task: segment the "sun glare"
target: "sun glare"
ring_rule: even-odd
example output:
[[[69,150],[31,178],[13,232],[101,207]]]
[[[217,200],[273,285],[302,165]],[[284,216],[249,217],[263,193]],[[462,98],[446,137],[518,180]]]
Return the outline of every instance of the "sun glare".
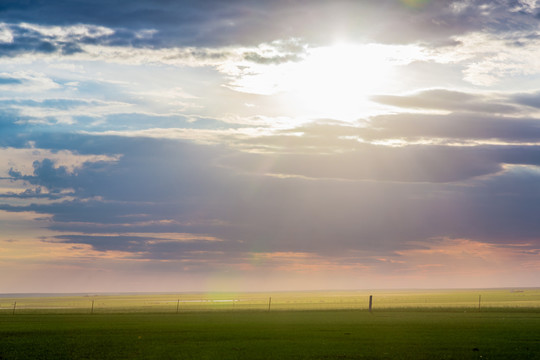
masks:
[[[406,64],[421,57],[420,49],[414,47],[376,44],[353,45],[349,44],[337,44],[332,46],[308,49],[303,61],[269,65],[257,64],[250,66],[244,75],[236,79],[233,85],[236,90],[247,92],[279,96],[282,108],[296,116],[315,118],[328,117],[343,120],[353,120],[372,113],[374,105],[368,100],[370,95],[378,93],[391,93],[396,89],[395,66]]]
[[[393,66],[381,49],[376,46],[365,46],[337,45],[331,47],[315,49],[310,54],[303,62],[298,64],[298,70],[290,76],[290,106],[296,108],[305,114],[320,117],[332,117],[344,120],[351,120],[366,112],[367,97],[387,86],[391,76]]]

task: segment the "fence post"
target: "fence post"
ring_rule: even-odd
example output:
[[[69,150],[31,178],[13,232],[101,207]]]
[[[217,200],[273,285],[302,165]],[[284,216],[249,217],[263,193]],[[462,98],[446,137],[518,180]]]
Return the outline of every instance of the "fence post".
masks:
[[[177,304],[176,311],[177,315],[179,311],[179,304],[180,300],[178,298]]]
[[[481,295],[479,295],[478,305],[478,309],[482,308],[481,307]]]
[[[372,312],[372,300],[373,296],[371,294],[369,297],[369,312]]]
[[[268,308],[268,313],[270,311],[271,307],[271,297],[269,297]]]
[[[94,298],[92,301],[91,310],[91,314],[93,314],[94,310],[94,300],[95,302]]]
[[[12,314],[14,315],[15,314],[16,306],[16,300],[14,303],[13,310]]]

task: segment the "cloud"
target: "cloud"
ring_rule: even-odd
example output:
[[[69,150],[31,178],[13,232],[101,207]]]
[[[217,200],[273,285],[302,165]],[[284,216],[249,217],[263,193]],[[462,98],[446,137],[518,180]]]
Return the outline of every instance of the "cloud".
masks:
[[[0,43],[9,43],[13,42],[13,34],[9,27],[5,24],[0,24]]]
[[[539,29],[537,10],[532,1],[309,1],[126,1],[6,1],[0,5],[0,91],[0,158],[0,209],[5,222],[21,216],[20,227],[25,229],[29,218],[36,219],[32,235],[10,236],[23,246],[38,244],[51,253],[62,250],[83,268],[94,259],[110,259],[108,271],[120,266],[162,271],[250,272],[277,266],[281,272],[362,271],[371,273],[450,265],[461,245],[472,254],[466,260],[475,260],[476,249],[489,249],[493,255],[510,245],[534,255],[538,248],[540,156],[537,82]],[[325,56],[301,73],[307,59],[325,51],[347,62],[335,62],[334,68],[321,66]],[[385,75],[399,85],[378,88],[379,94],[366,101]],[[429,260],[443,251],[445,264]],[[309,96],[291,99],[292,88]],[[338,81],[319,81],[321,72]],[[348,105],[351,115],[346,122],[341,119]],[[339,64],[352,65],[338,76]],[[491,86],[488,92],[477,86]]]
[[[475,85],[484,86],[494,86],[508,78],[523,78],[535,76],[539,65],[538,46],[540,41],[538,36],[539,32],[538,23],[533,29],[524,29],[520,27],[507,29],[501,26],[500,31],[491,32],[487,31],[472,32],[452,38],[460,44],[454,47],[434,49],[432,54],[435,61],[463,64],[465,68],[463,72],[465,80]]]
[[[429,142],[443,139],[447,142],[481,142],[487,140],[512,143],[513,142],[536,143],[539,131],[536,118],[518,118],[469,114],[465,113],[457,113],[445,115],[407,114],[385,115],[374,117],[370,124],[372,129],[358,130],[358,136],[368,139],[406,139],[410,141],[425,139]]]
[[[246,51],[243,56],[246,61],[267,65],[272,64],[279,64],[289,62],[297,62],[302,60],[307,51],[306,46],[300,39],[290,39],[286,41],[276,40],[269,44],[261,44],[255,49],[251,51]]]
[[[161,237],[155,237],[150,234],[146,236],[124,235],[95,235],[83,234],[81,235],[58,235],[54,237],[54,242],[84,244],[91,245],[94,250],[101,251],[120,251],[130,253],[135,257],[142,257],[158,259],[168,259],[189,258],[193,255],[189,252],[198,251],[219,251],[220,245],[214,241],[208,240],[203,237],[198,238],[194,236],[191,239],[179,241],[174,239],[168,239]],[[188,254],[182,255],[184,253]]]
[[[130,108],[130,104],[116,101],[87,100],[82,98],[52,98],[41,100],[32,100],[30,94],[24,94],[22,99],[18,99],[0,100],[0,104],[7,109],[12,109],[13,113],[16,114],[17,123],[21,125],[25,124],[31,126],[36,124],[52,126],[57,125],[69,127],[88,128],[94,127],[92,123],[86,120],[93,117],[96,124],[106,119],[107,115],[116,113]],[[41,91],[33,86],[29,86],[25,88],[27,93],[38,93]],[[22,92],[22,90],[17,89],[17,92]]]
[[[212,46],[251,45],[290,37],[303,38],[312,43],[332,42],[339,34],[353,38],[366,35],[375,41],[384,41],[393,43],[440,42],[453,36],[475,31],[501,32],[515,29],[524,30],[537,28],[534,8],[530,3],[506,0],[490,1],[431,1],[420,7],[408,7],[401,1],[387,0],[376,3],[369,1],[327,1],[304,2],[274,1],[270,3],[263,1],[230,1],[226,3],[215,1],[201,3],[186,1],[170,2],[145,0],[108,2],[103,0],[71,2],[59,0],[45,2],[31,1],[24,4],[9,2],[3,5],[2,16],[14,23],[40,24],[39,28],[31,30],[51,34],[53,27],[61,24],[75,28],[81,24],[90,24],[98,29],[114,29],[115,33],[108,40],[136,44],[138,40],[142,46]],[[103,34],[95,29],[93,32],[70,32],[79,36],[94,36]],[[131,35],[122,40],[122,33]],[[145,31],[136,36],[132,35],[137,31]],[[145,41],[150,34],[152,41]],[[9,39],[7,32],[4,38]]]
[[[53,241],[76,244],[87,244],[100,251],[125,251],[140,259],[197,259],[196,251],[221,252],[221,263],[228,262],[246,252],[302,252],[306,249],[319,256],[341,256],[350,251],[358,251],[360,257],[395,255],[396,251],[419,248],[415,241],[444,237],[473,239],[493,243],[522,242],[536,243],[535,233],[540,230],[534,214],[538,213],[537,185],[540,174],[537,147],[474,147],[466,148],[422,146],[399,149],[370,146],[359,152],[330,155],[248,155],[219,146],[197,145],[185,142],[148,139],[66,134],[61,142],[56,134],[53,143],[46,136],[35,140],[36,146],[50,144],[82,153],[123,154],[115,162],[88,162],[71,172],[47,159],[35,163],[32,175],[23,175],[12,169],[12,179],[33,184],[54,194],[70,189],[69,198],[52,203],[2,204],[0,208],[12,212],[30,212],[50,216],[49,231],[62,231]],[[190,234],[194,241],[176,241],[174,235],[163,234]],[[291,177],[267,176],[272,173],[295,175]],[[203,240],[207,238],[221,239],[217,242]],[[507,165],[527,162],[531,165]]]
[[[15,78],[2,76],[1,78],[0,76],[0,85],[9,85],[16,84],[20,84],[23,82],[20,80]]]
[[[41,161],[36,161],[33,163],[34,171],[34,175],[32,176],[23,175],[19,172],[12,169],[9,171],[9,175],[15,180],[23,180],[31,184],[44,186],[54,193],[60,191],[60,189],[67,188],[69,187],[69,178],[67,168],[63,166],[55,167],[53,162],[49,159],[45,159]]]
[[[431,286],[436,286],[436,282],[451,279],[454,286],[463,286],[470,283],[472,287],[478,280],[491,282],[494,286],[503,286],[510,276],[510,283],[515,283],[515,277],[519,272],[519,279],[529,282],[539,264],[537,260],[538,250],[534,245],[528,244],[515,245],[511,243],[494,244],[459,238],[457,239],[440,239],[426,243],[424,248],[413,249],[398,252],[399,256],[393,259],[400,261],[395,267],[401,273],[405,272],[415,276],[420,276],[426,281],[432,281],[434,277],[441,277]]]
[[[25,189],[24,191],[16,193],[12,192],[0,193],[0,198],[8,198],[29,199],[50,199],[54,200],[56,199],[60,199],[66,195],[64,194],[57,194],[46,192],[42,192],[42,187],[37,187],[33,189]],[[8,180],[14,180],[12,177]],[[16,174],[19,175],[21,174]]]
[[[12,73],[1,73],[2,80],[0,82],[0,88],[5,91],[21,92],[36,91],[45,91],[60,88],[59,84],[45,74],[40,72],[32,71],[20,71]]]
[[[536,108],[540,108],[540,92],[534,92],[532,93],[526,93],[516,94],[512,96],[513,100],[520,104],[526,105],[529,106]]]
[[[90,45],[140,47],[152,45],[152,37],[155,31],[144,29],[130,31],[126,29],[113,29],[102,26],[90,24],[74,24],[66,25],[62,22],[54,25],[44,25],[39,21],[34,23],[22,22],[16,24],[4,23],[0,24],[0,39],[5,40],[0,42],[0,56],[5,57],[19,56],[26,53],[33,54],[54,54],[68,56],[84,52],[84,45]]]
[[[229,164],[263,175],[268,174],[279,176],[298,176],[315,179],[369,180],[411,182],[450,182],[464,180],[472,177],[494,173],[501,170],[501,165],[478,149],[437,146],[408,146],[404,148],[389,148],[385,146],[366,145],[360,147],[356,150],[341,154],[289,154],[267,155],[240,155],[236,158],[230,159]]]
[[[444,89],[430,89],[415,94],[402,96],[394,95],[384,95],[372,96],[372,100],[384,104],[406,108],[429,109],[434,109],[445,110],[455,112],[462,112],[467,111],[488,113],[495,114],[509,114],[518,112],[522,109],[507,102],[510,102],[502,96],[496,97],[491,97],[485,94],[474,94]]]

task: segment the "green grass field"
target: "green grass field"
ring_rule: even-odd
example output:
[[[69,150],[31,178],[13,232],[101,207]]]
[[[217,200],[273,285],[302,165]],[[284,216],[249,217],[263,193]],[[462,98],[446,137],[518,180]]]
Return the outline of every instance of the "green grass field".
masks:
[[[4,315],[0,316],[0,359],[538,359],[540,355],[540,313],[528,311],[500,311],[478,312],[448,311],[393,311],[369,312],[348,310],[338,311],[222,312],[174,314],[100,314],[96,315],[58,314]]]
[[[90,315],[87,305],[91,298],[84,298],[86,307],[77,307],[81,297],[56,297],[16,298],[22,307],[14,312],[7,307],[14,298],[0,298],[3,309],[0,313],[0,359],[325,359],[540,359],[540,310],[537,290],[530,289],[523,292],[499,290],[482,291],[482,306],[478,310],[478,291],[464,291],[374,292],[374,311],[367,312],[367,300],[363,300],[362,306],[332,310],[324,309],[327,304],[357,303],[350,298],[336,299],[347,295],[359,300],[367,294],[349,293],[284,293],[272,295],[272,309],[268,311],[268,294],[221,294],[206,295],[206,307],[187,308],[189,304],[201,305],[196,300],[201,300],[201,294],[182,295],[184,308],[177,313],[178,295],[115,295],[94,297],[95,304],[103,304]],[[245,307],[225,301],[210,302],[210,300],[230,300],[243,299]],[[285,307],[293,305],[292,311]],[[469,302],[469,295],[475,295]],[[517,306],[510,306],[514,300]]]

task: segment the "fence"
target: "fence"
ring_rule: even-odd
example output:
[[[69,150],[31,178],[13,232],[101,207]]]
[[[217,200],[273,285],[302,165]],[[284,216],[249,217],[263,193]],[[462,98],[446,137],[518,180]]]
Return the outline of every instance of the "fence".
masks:
[[[369,310],[371,295],[373,311],[395,309],[463,309],[518,308],[540,308],[540,289],[513,290],[508,289],[478,290],[382,291],[314,292],[251,293],[173,294],[94,294],[61,296],[47,296],[37,294],[33,296],[16,296],[0,295],[0,314],[47,313],[88,313],[88,314],[133,312],[144,313],[177,313],[209,311],[268,311],[307,310]]]

